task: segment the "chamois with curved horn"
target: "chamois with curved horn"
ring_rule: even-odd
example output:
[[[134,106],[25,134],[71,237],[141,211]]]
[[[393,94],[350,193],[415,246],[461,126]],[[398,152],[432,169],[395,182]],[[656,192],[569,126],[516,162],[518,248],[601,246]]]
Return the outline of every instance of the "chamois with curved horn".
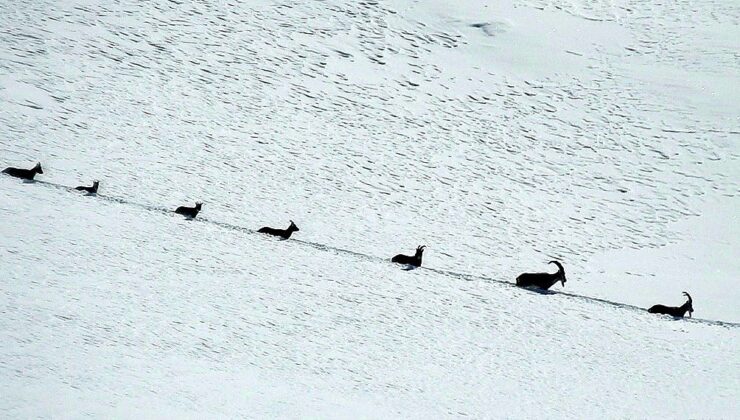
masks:
[[[99,185],[99,181],[95,179],[92,186],[86,187],[88,186],[78,186],[74,189],[80,191],[85,191],[90,194],[96,194],[98,190]]]
[[[683,318],[687,311],[689,313],[689,317],[691,317],[693,312],[692,299],[688,293],[684,291],[683,295],[687,297],[688,300],[683,305],[679,307],[675,307],[667,306],[660,304],[655,305],[648,309],[648,313],[653,313],[670,315],[677,318]]]
[[[560,262],[554,260],[549,262],[556,265],[559,270],[555,273],[524,273],[519,275],[516,279],[516,285],[520,287],[530,287],[532,286],[547,290],[557,282],[560,281],[563,287],[566,281],[564,269]]]
[[[1,172],[11,176],[23,179],[29,180],[33,180],[36,174],[43,174],[43,170],[39,161],[32,169],[24,169],[12,167],[8,167]]]
[[[263,227],[258,230],[259,233],[263,233],[275,236],[278,236],[284,239],[289,239],[293,232],[299,231],[299,229],[291,219],[290,224],[287,229],[280,229],[268,227]]]
[[[414,255],[410,256],[402,254],[398,254],[391,259],[392,262],[401,264],[405,264],[413,266],[418,267],[422,265],[422,256],[423,252],[426,247],[425,245],[418,246]]]
[[[201,210],[202,206],[202,202],[196,202],[195,207],[179,206],[175,211],[175,213],[180,214],[189,218],[195,218]]]

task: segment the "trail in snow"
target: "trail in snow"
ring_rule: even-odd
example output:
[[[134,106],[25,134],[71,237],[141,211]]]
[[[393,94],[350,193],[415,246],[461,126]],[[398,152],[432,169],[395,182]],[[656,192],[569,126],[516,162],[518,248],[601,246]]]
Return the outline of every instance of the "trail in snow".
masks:
[[[296,238],[292,238],[291,241],[306,245],[324,251],[331,251],[369,260],[381,262],[389,262],[390,258],[386,258],[367,254],[347,249]],[[471,281],[482,281],[496,283],[515,287],[515,283],[508,281],[493,278],[424,266],[417,268],[427,270],[453,278]],[[548,290],[545,294],[558,294],[589,301],[612,305],[624,309],[644,311],[647,309],[632,305],[563,291]],[[168,214],[173,213],[172,209],[138,203],[122,198],[101,194],[97,194],[98,198],[126,205],[135,206],[145,210]],[[194,221],[214,224],[222,228],[252,234],[259,234],[256,230],[210,219],[199,215]],[[740,323],[729,322],[697,318],[684,318],[684,320],[720,326],[736,328],[740,327]],[[36,180],[32,182],[75,192],[74,187],[67,186],[47,181]]]
[[[416,418],[468,416],[481,419],[500,412],[513,417],[606,417],[616,413],[631,417],[696,412],[718,417],[731,412],[737,399],[738,329],[703,323],[678,321],[559,294],[545,295],[503,284],[457,280],[424,268],[406,271],[366,250],[354,258],[321,245],[284,241],[245,233],[240,227],[260,224],[230,223],[236,230],[199,220],[187,221],[162,205],[151,210],[122,194],[114,194],[115,201],[72,193],[63,187],[26,184],[1,177],[8,198],[0,203],[0,259],[10,279],[0,283],[0,334],[7,338],[0,346],[0,376],[8,387],[0,395],[0,404],[11,417],[32,417],[59,412],[71,417],[133,416],[307,417]],[[215,220],[231,220],[206,206]],[[435,253],[427,262],[437,266]]]

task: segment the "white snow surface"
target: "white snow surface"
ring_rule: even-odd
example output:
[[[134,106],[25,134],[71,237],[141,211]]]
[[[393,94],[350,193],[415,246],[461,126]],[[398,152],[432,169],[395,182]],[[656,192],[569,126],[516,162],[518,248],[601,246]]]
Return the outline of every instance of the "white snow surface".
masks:
[[[77,0],[56,2],[0,2],[0,166],[45,167],[34,183],[0,176],[0,417],[289,418],[732,418],[740,411],[739,166],[740,112],[740,9],[735,1],[527,0],[512,2],[363,0],[215,2]],[[568,282],[546,294],[512,287],[518,272],[548,270],[551,258],[564,262]],[[694,297],[695,318],[678,320],[645,312],[655,302],[680,306],[684,289]],[[426,243],[423,268],[407,271],[388,261],[397,252],[409,253]],[[286,227],[290,218],[301,228],[286,242],[254,233],[262,225]],[[204,200],[203,213],[190,222],[170,210]],[[68,188],[101,179],[100,195],[87,197]]]

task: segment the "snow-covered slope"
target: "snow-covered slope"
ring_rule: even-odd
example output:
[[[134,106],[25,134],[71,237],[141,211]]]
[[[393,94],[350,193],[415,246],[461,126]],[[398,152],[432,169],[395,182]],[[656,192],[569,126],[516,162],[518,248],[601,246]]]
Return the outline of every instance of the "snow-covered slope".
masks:
[[[519,2],[497,7],[481,1],[439,2],[365,1],[202,3],[157,2],[113,4],[79,1],[0,5],[0,166],[20,166],[41,160],[46,171],[35,184],[0,176],[0,285],[0,408],[7,417],[51,416],[410,417],[728,417],[737,411],[740,383],[737,239],[738,219],[738,9],[730,2],[674,2],[646,7],[640,2]],[[506,284],[524,270],[542,270],[553,257],[565,262],[568,294],[538,294]],[[681,304],[683,289],[693,293],[697,320],[676,321],[643,312],[651,303]],[[396,252],[410,253],[417,244],[428,244],[422,269],[405,272],[387,261]],[[293,218],[301,229],[290,241],[275,241],[252,232],[261,225],[284,226]],[[206,203],[199,219],[188,222],[165,211],[199,199]],[[101,197],[86,197],[63,188],[101,178]]]

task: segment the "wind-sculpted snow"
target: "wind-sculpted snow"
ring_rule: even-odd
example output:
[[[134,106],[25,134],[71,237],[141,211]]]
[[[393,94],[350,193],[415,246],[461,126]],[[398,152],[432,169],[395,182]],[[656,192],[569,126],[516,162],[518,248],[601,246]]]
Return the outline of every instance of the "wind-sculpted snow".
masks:
[[[646,5],[640,2],[524,1],[508,4],[379,1],[121,2],[76,1],[0,5],[0,165],[45,165],[35,184],[0,176],[0,270],[5,274],[1,288],[0,406],[9,417],[66,416],[425,417],[731,417],[738,399],[737,290],[738,138],[737,9],[732,2],[700,1]],[[546,295],[510,287],[518,272],[544,270],[551,258],[565,262],[568,286]],[[680,304],[683,289],[694,296],[697,321],[676,321],[641,311],[654,303]],[[423,268],[405,272],[386,260],[426,244]],[[301,229],[287,242],[253,233],[259,226],[285,227],[292,218]],[[197,220],[187,222],[170,211],[198,200],[205,202]],[[87,197],[62,188],[90,182],[101,179],[100,197]]]

